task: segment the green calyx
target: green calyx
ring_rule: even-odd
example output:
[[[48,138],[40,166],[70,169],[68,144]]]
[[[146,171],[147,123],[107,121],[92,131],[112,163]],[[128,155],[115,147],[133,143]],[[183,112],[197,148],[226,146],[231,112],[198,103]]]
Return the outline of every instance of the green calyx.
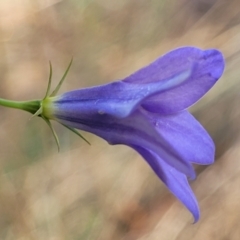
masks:
[[[31,117],[33,117],[37,116],[42,118],[47,124],[50,128],[55,140],[58,147],[59,152],[60,148],[59,140],[55,131],[50,121],[50,119],[44,110],[44,106],[45,106],[50,102],[52,101],[49,99],[56,96],[70,69],[73,59],[72,59],[69,64],[63,76],[58,84],[52,93],[50,93],[51,86],[52,80],[52,67],[51,62],[49,62],[50,70],[49,78],[48,83],[46,94],[42,100],[22,101],[12,101],[0,98],[0,105],[3,106],[11,108],[20,109],[29,112],[34,115]],[[84,138],[77,130],[61,123],[62,125],[76,134],[80,137],[86,142],[90,145],[89,141]]]

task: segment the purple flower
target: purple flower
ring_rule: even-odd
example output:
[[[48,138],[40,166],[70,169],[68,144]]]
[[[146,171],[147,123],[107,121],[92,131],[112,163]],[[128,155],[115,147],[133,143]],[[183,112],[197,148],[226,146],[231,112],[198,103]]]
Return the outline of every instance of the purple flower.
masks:
[[[123,80],[110,83],[105,85],[71,91],[55,97],[47,97],[42,104],[43,109],[42,114],[46,119],[53,119],[71,128],[75,128],[90,132],[103,138],[110,144],[124,144],[136,150],[149,164],[158,176],[168,188],[189,210],[193,215],[196,222],[199,218],[199,209],[197,201],[188,183],[188,178],[195,179],[195,172],[191,163],[207,165],[214,162],[214,143],[206,131],[186,109],[195,103],[211,88],[222,75],[224,68],[224,60],[222,54],[214,49],[204,51],[194,47],[183,47],[172,51],[159,58],[149,65],[141,69]]]

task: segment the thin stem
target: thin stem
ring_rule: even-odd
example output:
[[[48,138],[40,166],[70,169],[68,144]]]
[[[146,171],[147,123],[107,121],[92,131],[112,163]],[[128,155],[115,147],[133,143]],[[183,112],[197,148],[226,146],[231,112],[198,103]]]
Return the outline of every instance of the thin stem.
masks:
[[[24,101],[13,101],[0,98],[0,105],[3,106],[18,109],[24,110],[29,112],[33,114],[36,113],[41,106],[41,102],[40,100]]]

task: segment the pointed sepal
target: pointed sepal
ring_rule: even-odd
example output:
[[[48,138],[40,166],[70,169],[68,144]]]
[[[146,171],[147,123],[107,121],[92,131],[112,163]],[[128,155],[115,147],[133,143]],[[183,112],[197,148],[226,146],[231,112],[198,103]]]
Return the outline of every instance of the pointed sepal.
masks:
[[[53,135],[58,148],[58,153],[60,150],[60,145],[58,137],[50,121],[48,120],[50,119],[48,119],[43,116],[42,117],[45,121],[51,130]]]
[[[47,98],[49,95],[50,89],[51,89],[52,75],[52,65],[50,60],[49,63],[49,69],[50,67],[49,77],[47,89],[45,96],[43,99],[43,100]]]
[[[60,124],[62,125],[77,135],[81,138],[87,143],[90,145],[92,144],[84,137],[75,129],[68,126],[62,123]]]
[[[50,97],[52,97],[56,96],[56,95],[58,92],[60,88],[68,73],[72,64],[73,60],[73,58],[72,58],[63,76],[58,84],[54,90],[50,95]]]

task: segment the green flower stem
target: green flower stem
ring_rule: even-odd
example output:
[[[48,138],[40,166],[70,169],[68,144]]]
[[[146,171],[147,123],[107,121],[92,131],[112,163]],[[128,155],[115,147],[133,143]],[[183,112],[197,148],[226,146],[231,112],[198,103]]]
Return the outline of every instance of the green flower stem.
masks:
[[[0,98],[0,105],[3,106],[11,108],[19,109],[27,111],[33,114],[34,114],[40,109],[41,105],[41,100],[23,101],[12,101]]]

